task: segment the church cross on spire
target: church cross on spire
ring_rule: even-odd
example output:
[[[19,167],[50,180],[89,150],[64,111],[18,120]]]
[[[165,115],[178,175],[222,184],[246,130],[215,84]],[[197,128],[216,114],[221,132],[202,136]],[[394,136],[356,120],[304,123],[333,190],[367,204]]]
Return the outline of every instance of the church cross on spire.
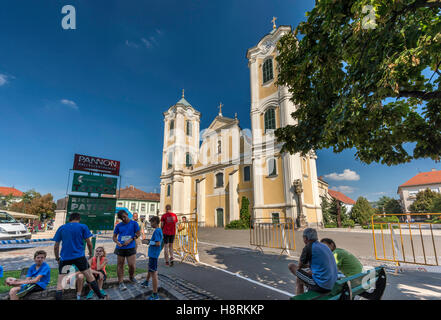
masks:
[[[223,104],[220,102],[218,109],[219,107],[219,116],[222,116],[222,108]]]
[[[276,29],[276,25],[275,22],[277,19],[278,18],[273,16],[273,19],[271,21],[273,24],[273,29]]]
[[[184,98],[184,89],[182,89],[182,98]]]

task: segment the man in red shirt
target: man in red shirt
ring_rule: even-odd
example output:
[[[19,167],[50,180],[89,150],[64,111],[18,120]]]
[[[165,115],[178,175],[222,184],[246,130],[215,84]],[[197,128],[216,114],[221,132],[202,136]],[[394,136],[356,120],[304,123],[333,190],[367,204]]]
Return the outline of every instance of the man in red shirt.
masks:
[[[166,204],[166,213],[162,215],[161,220],[161,228],[163,232],[164,240],[164,254],[166,265],[169,265],[169,254],[170,256],[170,266],[173,266],[173,244],[175,236],[176,230],[176,224],[178,220],[176,215],[170,211],[172,206]]]

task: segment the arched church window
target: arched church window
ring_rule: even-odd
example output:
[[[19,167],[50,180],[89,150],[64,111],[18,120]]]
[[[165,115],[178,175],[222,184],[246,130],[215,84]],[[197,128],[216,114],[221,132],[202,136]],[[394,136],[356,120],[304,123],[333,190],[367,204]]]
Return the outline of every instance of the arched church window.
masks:
[[[265,60],[262,67],[263,81],[264,84],[269,81],[273,79],[273,61],[270,57],[269,59]]]
[[[189,167],[193,165],[191,155],[190,153],[186,153],[186,167]]]
[[[169,183],[167,186],[167,197],[170,196],[171,187]]]
[[[168,164],[167,168],[169,169],[172,168],[173,164],[173,154],[170,152],[168,155]]]
[[[272,130],[276,129],[275,110],[276,109],[272,108],[266,111],[264,115],[264,121],[265,133],[267,133],[267,130]]]
[[[277,174],[277,170],[276,159],[274,158],[272,158],[267,161],[268,166],[268,176],[276,176]]]
[[[174,120],[171,120],[170,123],[169,131],[169,135],[172,136],[174,131]]]
[[[218,140],[218,154],[220,154],[222,149],[222,145],[221,140]]]
[[[223,187],[223,173],[217,173],[215,177],[216,177],[216,188]]]
[[[192,125],[191,121],[188,121],[187,119],[186,126],[186,132],[187,136],[192,136]]]

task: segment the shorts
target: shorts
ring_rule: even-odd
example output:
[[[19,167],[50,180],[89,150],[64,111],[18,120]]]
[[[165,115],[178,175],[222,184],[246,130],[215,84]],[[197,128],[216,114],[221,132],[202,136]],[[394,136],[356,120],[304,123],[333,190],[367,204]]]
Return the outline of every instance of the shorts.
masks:
[[[82,257],[70,260],[60,260],[59,267],[59,274],[66,274],[70,272],[70,265],[71,266],[75,265],[76,266],[78,270],[74,270],[82,272],[90,268],[89,264],[85,256]]]
[[[173,243],[175,238],[175,235],[164,235],[164,244]]]
[[[136,248],[123,249],[115,248],[114,254],[115,254],[119,256],[125,257],[129,257],[136,254]]]
[[[312,277],[312,275],[308,273],[305,269],[298,269],[296,272],[296,276],[305,283],[305,284],[309,289],[309,290],[321,293],[327,293],[331,291],[332,290],[325,289],[321,287],[316,283]]]
[[[104,277],[103,280],[104,281],[106,281],[107,277],[104,271],[102,270],[98,270],[98,272],[102,273]],[[99,279],[99,275],[95,274],[93,274],[96,280],[98,281]]]
[[[37,292],[45,290],[37,284],[24,284],[26,285],[22,285],[20,291],[16,294],[18,298],[19,297],[23,297],[34,292]]]
[[[156,272],[157,270],[157,266],[158,258],[149,257],[148,268],[149,268],[148,271],[151,272]]]

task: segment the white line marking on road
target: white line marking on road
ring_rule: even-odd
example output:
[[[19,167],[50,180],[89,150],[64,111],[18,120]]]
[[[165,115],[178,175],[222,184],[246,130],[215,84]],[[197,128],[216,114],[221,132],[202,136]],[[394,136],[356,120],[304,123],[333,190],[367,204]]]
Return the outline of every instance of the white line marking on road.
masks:
[[[200,241],[198,241],[198,243],[205,244],[207,245],[220,247],[232,249],[243,251],[250,252],[259,252],[256,250],[254,250],[250,248],[238,247],[227,246],[218,244],[214,244]]]
[[[295,294],[285,291],[278,289],[273,287],[254,280],[248,278],[241,275],[237,273],[234,273],[229,271],[206,263],[200,262],[198,263],[204,265],[205,265],[220,271],[222,271],[231,275],[238,277],[242,279],[258,285],[277,292],[288,296],[291,297],[295,295]]]
[[[278,289],[273,287],[251,279],[243,276],[237,273],[232,272],[215,266],[199,261],[198,264],[201,264],[215,269],[226,273],[240,278],[242,279],[258,285],[277,292],[286,295],[290,297],[294,296],[295,294],[285,291]],[[174,255],[175,257],[179,257],[180,256],[175,253]],[[189,262],[184,261],[182,262],[187,263],[194,265],[193,263],[189,263]],[[201,243],[203,242],[198,242]]]

